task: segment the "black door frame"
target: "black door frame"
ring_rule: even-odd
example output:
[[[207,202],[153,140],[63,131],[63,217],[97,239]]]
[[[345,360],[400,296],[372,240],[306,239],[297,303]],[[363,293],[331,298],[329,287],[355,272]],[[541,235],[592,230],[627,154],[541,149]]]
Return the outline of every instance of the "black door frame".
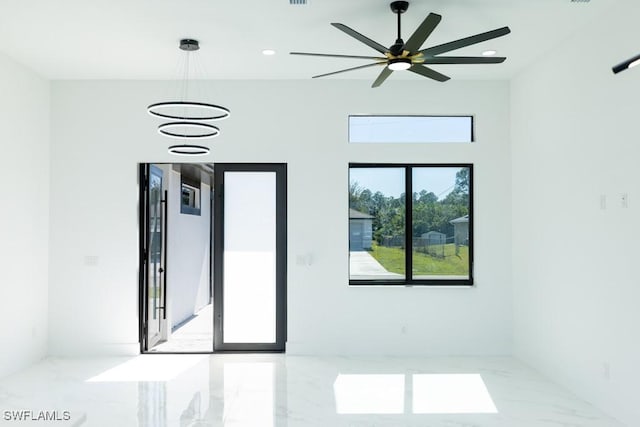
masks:
[[[138,293],[139,333],[140,354],[145,353],[147,345],[146,322],[146,292],[145,288],[147,279],[147,271],[146,267],[147,259],[147,226],[148,222],[147,217],[148,204],[147,202],[148,180],[148,175],[151,164],[143,163],[139,165],[138,177],[139,195],[138,207],[139,241],[139,289]]]
[[[216,237],[214,241],[214,352],[284,352],[286,343],[287,299],[287,165],[282,163],[215,163],[214,170],[214,195],[215,199],[214,208],[214,233]],[[224,176],[225,172],[275,172],[276,176],[276,343],[224,343],[223,330],[223,285],[224,273],[223,269],[224,257]]]
[[[149,335],[148,331],[149,311],[148,297],[149,265],[151,253],[149,229],[150,219],[150,178],[155,164],[144,163],[139,165],[139,245],[139,333],[140,353],[147,353],[149,349]],[[161,218],[162,235],[161,266],[160,271],[162,283],[161,306],[157,308],[163,311],[160,322],[166,321],[166,265],[167,243],[167,191],[161,189],[162,220]],[[162,174],[163,186],[165,178]]]

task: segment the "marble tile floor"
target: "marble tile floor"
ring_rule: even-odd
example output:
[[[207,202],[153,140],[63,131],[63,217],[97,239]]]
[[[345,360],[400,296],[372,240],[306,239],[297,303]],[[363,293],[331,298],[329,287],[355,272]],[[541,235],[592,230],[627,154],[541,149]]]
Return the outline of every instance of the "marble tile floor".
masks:
[[[163,355],[158,354],[124,358],[71,359],[47,359],[23,371],[0,380],[0,425],[156,427],[172,426],[185,427],[223,426],[252,427],[342,426],[347,427],[427,426],[440,427],[535,427],[539,426],[594,427],[618,427],[622,425],[513,358],[316,357],[263,354]],[[6,419],[18,411],[68,411],[71,420],[27,423]]]

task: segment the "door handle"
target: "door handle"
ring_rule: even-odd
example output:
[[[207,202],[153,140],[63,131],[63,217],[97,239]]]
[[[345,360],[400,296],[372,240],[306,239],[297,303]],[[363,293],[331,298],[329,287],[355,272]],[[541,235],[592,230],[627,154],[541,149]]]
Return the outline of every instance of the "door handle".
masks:
[[[158,269],[159,274],[160,273],[164,273],[165,270],[161,267]]]

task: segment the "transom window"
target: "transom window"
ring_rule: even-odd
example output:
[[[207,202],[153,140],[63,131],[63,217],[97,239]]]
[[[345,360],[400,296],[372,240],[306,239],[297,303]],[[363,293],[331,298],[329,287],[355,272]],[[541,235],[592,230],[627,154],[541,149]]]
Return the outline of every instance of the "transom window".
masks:
[[[351,164],[349,174],[349,275],[351,285],[472,285],[473,241],[473,166],[469,164],[421,164],[417,165]]]
[[[474,139],[474,130],[473,116],[460,116],[390,115],[349,115],[349,143],[471,143]]]

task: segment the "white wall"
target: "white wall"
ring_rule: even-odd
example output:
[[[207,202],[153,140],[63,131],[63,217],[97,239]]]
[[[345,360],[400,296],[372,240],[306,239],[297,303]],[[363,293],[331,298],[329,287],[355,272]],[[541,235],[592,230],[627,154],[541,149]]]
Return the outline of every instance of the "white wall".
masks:
[[[171,169],[170,175],[165,175],[169,180],[169,185],[168,242],[167,271],[168,297],[170,305],[170,328],[189,318],[209,302],[210,274],[210,243],[211,223],[210,185],[201,183],[201,215],[180,214],[181,194],[181,174]]]
[[[640,149],[638,134],[640,70],[636,69],[614,76],[610,70],[613,65],[640,52],[637,18],[640,14],[640,6],[629,1],[624,3],[538,62],[512,83],[513,219],[513,247],[515,303],[515,350],[519,357],[629,425],[640,425],[637,385],[640,381],[640,332],[640,288],[638,284],[638,255],[640,198],[638,164]],[[620,198],[622,194],[628,194],[629,206],[623,209]],[[601,197],[606,197],[606,210],[601,207]]]
[[[47,337],[49,196],[49,83],[28,69],[14,62],[5,56],[0,55],[0,146],[3,161],[0,170],[0,193],[3,201],[0,210],[0,270],[3,279],[0,285],[0,377],[23,368],[45,356]]]
[[[382,88],[370,89],[371,81],[325,80],[279,81],[213,81],[215,95],[211,101],[230,107],[232,118],[219,123],[223,134],[212,142],[212,154],[200,160],[207,162],[288,162],[288,353],[371,354],[508,354],[511,350],[512,324],[510,207],[509,92],[508,82],[472,82],[452,81],[442,84],[417,77],[410,81],[388,80]],[[165,151],[172,142],[154,132],[158,121],[146,114],[145,106],[166,94],[167,82],[113,81],[61,81],[52,83],[53,154],[52,159],[52,191],[51,354],[69,354],[137,351],[137,169],[137,162],[171,162],[177,160]],[[476,287],[470,289],[378,288],[348,288],[348,162],[471,162],[475,164]],[[352,113],[431,114],[475,114],[477,142],[473,144],[347,145],[347,115]],[[312,265],[295,265],[296,258],[311,255]],[[86,265],[87,256],[99,257],[96,265]]]

